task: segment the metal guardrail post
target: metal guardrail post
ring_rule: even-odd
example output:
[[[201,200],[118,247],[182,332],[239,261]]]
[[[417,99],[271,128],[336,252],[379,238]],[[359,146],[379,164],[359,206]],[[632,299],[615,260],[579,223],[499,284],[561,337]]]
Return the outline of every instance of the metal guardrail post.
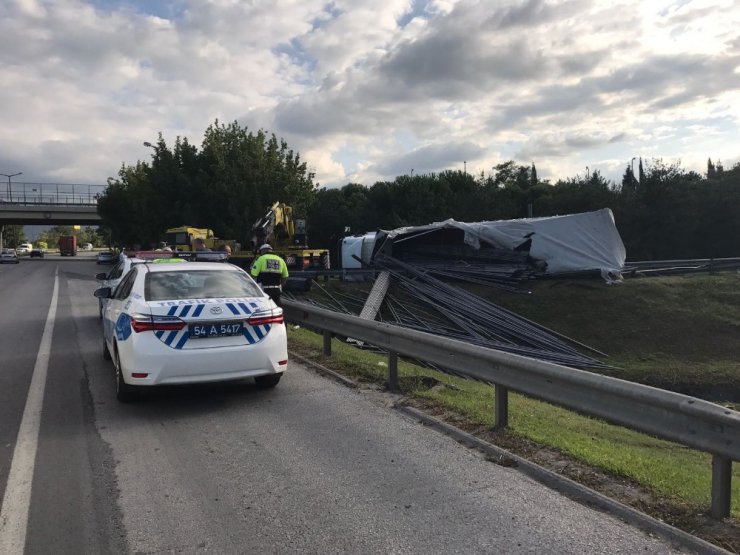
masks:
[[[711,503],[711,516],[716,519],[720,519],[730,516],[731,494],[732,460],[727,457],[714,454],[712,458],[712,480]]]
[[[398,354],[393,351],[389,351],[388,356],[388,387],[390,391],[395,392],[400,391],[398,380]]]
[[[327,330],[323,330],[323,352],[324,356],[331,357],[331,345],[332,333]]]
[[[500,384],[494,384],[494,429],[502,429],[508,427],[508,389]]]

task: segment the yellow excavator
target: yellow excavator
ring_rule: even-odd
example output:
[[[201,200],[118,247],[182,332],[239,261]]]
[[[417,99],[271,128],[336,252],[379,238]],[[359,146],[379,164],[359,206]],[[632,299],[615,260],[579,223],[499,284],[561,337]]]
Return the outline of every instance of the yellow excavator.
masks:
[[[276,201],[264,216],[258,219],[251,228],[251,240],[246,250],[242,250],[241,245],[234,240],[217,238],[211,229],[182,226],[166,230],[166,241],[169,246],[181,252],[194,252],[194,239],[203,239],[205,246],[215,251],[222,251],[227,244],[231,249],[230,262],[246,269],[250,267],[262,244],[269,243],[273,248],[273,252],[284,258],[290,271],[330,269],[330,258],[328,249],[311,249],[306,245],[307,241],[306,221],[302,219],[294,220],[292,207]]]
[[[251,232],[251,248],[256,251],[263,243],[268,243],[273,247],[273,251],[285,259],[289,270],[330,269],[330,263],[329,251],[325,249],[312,249],[307,246],[307,228],[305,219],[293,219],[293,207],[276,201],[264,216],[258,219],[252,227]]]

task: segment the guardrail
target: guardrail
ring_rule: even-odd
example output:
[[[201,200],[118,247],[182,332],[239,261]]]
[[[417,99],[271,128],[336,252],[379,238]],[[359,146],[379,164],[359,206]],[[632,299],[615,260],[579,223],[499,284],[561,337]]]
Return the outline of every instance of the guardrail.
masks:
[[[720,265],[735,264],[740,264],[740,257],[731,257],[727,258],[715,258],[693,259],[660,260],[648,261],[626,261],[623,267],[630,268],[667,268],[683,266],[696,266],[714,264]]]
[[[333,333],[363,341],[384,349],[389,353],[389,389],[398,390],[397,358],[400,354],[447,368],[463,375],[493,384],[495,389],[494,422],[497,429],[508,425],[508,390],[513,391],[664,439],[712,454],[711,515],[716,518],[724,518],[730,515],[732,462],[740,459],[740,413],[700,399],[618,379],[468,344],[463,342],[330,311],[296,301],[282,300],[286,319],[323,331],[324,355],[331,355],[331,338]]]

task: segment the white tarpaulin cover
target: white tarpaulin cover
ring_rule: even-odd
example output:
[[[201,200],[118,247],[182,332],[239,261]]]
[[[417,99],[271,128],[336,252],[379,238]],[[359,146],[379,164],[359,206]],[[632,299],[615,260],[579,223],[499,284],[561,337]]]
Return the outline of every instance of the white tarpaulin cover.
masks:
[[[470,223],[458,222],[452,219],[423,226],[400,228],[386,233],[389,238],[396,238],[410,234],[415,235],[443,228],[456,228],[464,231],[466,244],[478,249],[481,240],[497,248],[514,249],[531,238],[532,242],[529,251],[530,257],[547,263],[547,274],[586,270],[600,270],[603,274],[610,273],[619,274],[626,258],[626,250],[615,225],[613,214],[610,209],[606,208],[599,211],[560,216],[500,221],[491,221]]]

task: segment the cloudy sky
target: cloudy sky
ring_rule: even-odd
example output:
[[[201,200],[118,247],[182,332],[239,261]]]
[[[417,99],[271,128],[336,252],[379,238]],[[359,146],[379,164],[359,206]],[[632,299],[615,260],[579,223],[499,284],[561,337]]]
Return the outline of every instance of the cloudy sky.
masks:
[[[151,152],[141,142],[155,141],[160,131],[170,145],[179,134],[199,145],[206,127],[217,118],[276,133],[303,156],[323,186],[340,186],[352,181],[367,185],[402,174],[458,169],[478,173],[508,159],[537,166],[539,177],[553,180],[595,170],[617,181],[633,156],[658,157],[704,173],[708,156],[728,167],[740,161],[740,4],[735,0],[195,0],[0,0],[0,173],[24,172],[17,181],[103,184],[124,163],[147,159]]]

